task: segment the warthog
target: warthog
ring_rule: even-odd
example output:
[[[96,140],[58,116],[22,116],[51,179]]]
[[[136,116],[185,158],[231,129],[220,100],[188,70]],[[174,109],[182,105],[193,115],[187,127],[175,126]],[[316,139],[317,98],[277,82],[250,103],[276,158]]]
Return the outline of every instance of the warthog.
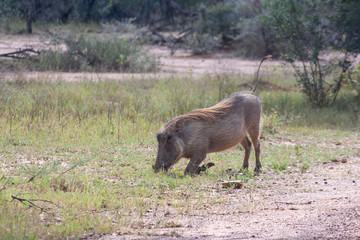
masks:
[[[205,159],[208,153],[223,151],[240,143],[245,148],[245,155],[242,168],[247,169],[249,164],[249,159],[251,147],[251,143],[247,135],[249,135],[255,148],[256,166],[254,172],[259,173],[261,168],[259,135],[260,131],[261,103],[259,98],[253,94],[257,86],[260,67],[262,62],[267,59],[271,59],[271,55],[262,58],[258,68],[255,85],[252,91],[235,92],[217,104],[209,108],[199,109],[190,112],[176,117],[165,122],[163,129],[157,133],[158,149],[157,157],[153,168],[156,172],[163,168],[166,171],[179,160],[182,158],[191,158],[186,168],[185,174],[194,174],[199,172],[201,162]]]

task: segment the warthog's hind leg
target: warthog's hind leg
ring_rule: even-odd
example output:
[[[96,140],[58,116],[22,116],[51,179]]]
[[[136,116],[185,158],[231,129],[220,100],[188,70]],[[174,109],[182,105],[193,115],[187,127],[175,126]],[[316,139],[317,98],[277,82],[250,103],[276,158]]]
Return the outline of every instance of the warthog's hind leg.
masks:
[[[261,172],[261,168],[260,155],[260,150],[259,133],[259,126],[255,126],[250,129],[249,130],[249,134],[251,138],[252,142],[254,146],[255,151],[256,165],[254,171],[257,175],[258,174]]]
[[[251,150],[251,143],[247,136],[245,136],[241,142],[241,144],[245,150],[245,155],[243,163],[242,169],[248,169],[249,163],[249,158]]]

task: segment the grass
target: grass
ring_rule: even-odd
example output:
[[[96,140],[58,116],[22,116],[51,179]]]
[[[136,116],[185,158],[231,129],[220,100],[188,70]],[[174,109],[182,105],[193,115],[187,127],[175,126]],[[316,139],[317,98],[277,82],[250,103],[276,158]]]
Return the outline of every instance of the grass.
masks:
[[[89,82],[68,82],[37,79],[30,81],[19,79],[2,82],[0,90],[0,233],[4,239],[73,238],[117,232],[121,234],[150,234],[152,228],[170,228],[168,235],[177,236],[176,228],[183,226],[176,215],[200,215],[213,213],[232,201],[225,193],[235,190],[221,188],[220,181],[235,179],[225,171],[229,168],[239,170],[244,153],[239,146],[220,153],[209,154],[206,161],[215,162],[215,166],[198,177],[181,176],[187,162],[183,159],[167,173],[154,174],[151,167],[154,162],[156,151],[155,133],[167,119],[194,109],[213,105],[230,92],[241,90],[240,80],[222,75],[196,80],[186,78],[170,79],[147,79],[123,81]],[[314,109],[308,106],[301,93],[262,89],[259,93],[262,99],[264,111],[262,145],[262,161],[265,173],[259,178],[271,178],[273,173],[280,175],[295,171],[310,171],[313,165],[348,156],[359,156],[356,148],[333,148],[336,141],[345,141],[349,144],[358,142],[358,135],[352,133],[360,129],[359,112],[353,109],[358,106],[345,91],[335,106],[321,109]],[[238,213],[256,212],[262,204],[252,199],[251,192],[256,190],[256,178],[250,170],[235,178],[243,181],[250,194],[238,197],[243,206],[232,210]],[[254,167],[254,152],[249,163]],[[21,202],[15,198],[27,199]]]

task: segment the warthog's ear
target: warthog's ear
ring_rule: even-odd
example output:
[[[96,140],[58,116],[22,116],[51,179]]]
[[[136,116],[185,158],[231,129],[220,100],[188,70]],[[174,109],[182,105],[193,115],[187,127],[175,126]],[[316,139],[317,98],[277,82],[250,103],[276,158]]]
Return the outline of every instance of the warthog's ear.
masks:
[[[180,119],[176,121],[175,126],[175,133],[177,134],[181,133],[184,127],[184,121],[181,119]]]
[[[165,128],[170,124],[168,123],[172,123],[170,122],[174,119],[172,118],[170,119],[168,119],[164,124],[164,128]]]

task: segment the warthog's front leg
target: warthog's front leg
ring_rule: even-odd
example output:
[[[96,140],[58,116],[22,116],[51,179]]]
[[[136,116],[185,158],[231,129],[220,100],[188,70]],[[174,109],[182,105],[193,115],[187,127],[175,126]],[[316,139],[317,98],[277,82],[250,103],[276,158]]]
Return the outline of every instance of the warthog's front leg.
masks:
[[[191,157],[190,161],[185,170],[185,175],[188,174],[195,175],[197,173],[199,166],[201,163],[206,157],[206,153],[197,153],[192,156],[194,157]]]

